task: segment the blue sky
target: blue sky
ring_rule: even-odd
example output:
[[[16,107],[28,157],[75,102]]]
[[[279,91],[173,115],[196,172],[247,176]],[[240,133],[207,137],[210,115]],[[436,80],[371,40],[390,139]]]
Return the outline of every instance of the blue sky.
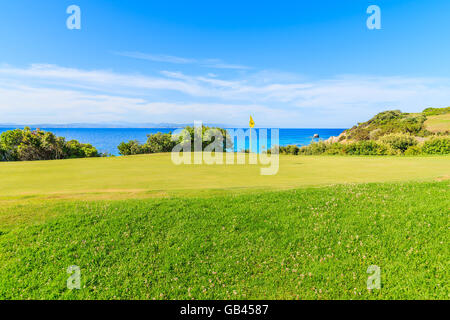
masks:
[[[84,0],[62,1],[33,1],[18,0],[1,3],[0,15],[0,123],[52,123],[121,121],[126,122],[168,122],[189,123],[195,120],[245,126],[251,113],[258,126],[281,127],[348,127],[386,109],[399,109],[410,112],[419,111],[429,106],[445,106],[450,104],[450,43],[448,39],[450,2],[446,0],[415,1],[411,0],[269,1],[128,1]],[[67,30],[66,25],[66,8],[73,3],[81,8],[81,30]],[[373,3],[381,8],[382,30],[368,30],[366,8]]]

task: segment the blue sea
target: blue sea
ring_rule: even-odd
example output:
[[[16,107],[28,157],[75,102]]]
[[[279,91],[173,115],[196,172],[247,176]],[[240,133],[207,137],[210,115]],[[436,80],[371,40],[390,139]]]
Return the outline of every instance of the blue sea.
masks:
[[[68,140],[74,139],[84,143],[89,143],[96,147],[100,152],[107,153],[114,155],[118,155],[117,146],[122,142],[126,142],[130,140],[137,140],[144,144],[147,139],[147,134],[153,134],[158,132],[167,133],[172,132],[177,129],[165,128],[82,128],[45,128],[44,131],[49,131],[54,133],[58,136],[64,137]],[[327,139],[332,136],[337,136],[346,129],[279,129],[279,146],[293,145],[302,146],[310,144],[315,134],[319,135],[320,139]],[[267,145],[264,145],[265,148],[271,148],[270,133],[268,129],[267,138]],[[235,151],[244,149],[243,145],[238,145],[235,141]],[[5,131],[15,129],[13,128],[0,128],[0,133]],[[257,150],[260,150],[263,145],[262,143]],[[245,147],[248,150],[248,142]],[[254,129],[254,133],[259,129]]]

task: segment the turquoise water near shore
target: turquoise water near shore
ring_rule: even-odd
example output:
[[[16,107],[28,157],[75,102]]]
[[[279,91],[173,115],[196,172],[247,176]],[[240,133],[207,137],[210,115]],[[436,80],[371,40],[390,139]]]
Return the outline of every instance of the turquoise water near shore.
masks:
[[[49,131],[54,133],[58,136],[64,137],[68,140],[74,139],[84,143],[90,143],[101,152],[118,155],[117,146],[122,142],[132,140],[137,140],[144,144],[147,139],[147,134],[153,134],[158,132],[167,133],[172,132],[177,129],[171,128],[45,128],[44,131]],[[315,134],[319,134],[320,139],[327,139],[331,136],[336,136],[346,129],[279,129],[279,146],[294,145],[302,146],[310,144]],[[267,148],[271,147],[270,130],[268,130],[267,137],[267,144],[261,143],[258,150],[263,146]],[[237,145],[235,142],[235,152],[244,149],[244,145]],[[0,133],[10,130],[15,128],[0,128]],[[256,132],[260,129],[254,129],[253,132]],[[245,147],[248,148],[248,142]]]

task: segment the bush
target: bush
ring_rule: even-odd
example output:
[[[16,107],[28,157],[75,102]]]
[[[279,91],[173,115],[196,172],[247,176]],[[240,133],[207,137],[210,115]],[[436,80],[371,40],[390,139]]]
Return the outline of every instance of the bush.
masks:
[[[361,128],[357,128],[357,129],[350,133],[349,138],[350,139],[357,141],[363,141],[370,140],[370,131],[367,129]]]
[[[450,154],[450,137],[440,137],[438,138],[433,138],[424,142],[422,149],[423,153],[428,154]]]
[[[7,152],[1,144],[0,145],[0,161],[5,161],[7,160],[3,160],[6,159]]]
[[[22,130],[20,129],[11,130],[4,132],[0,135],[0,161],[21,161],[44,160],[48,160],[72,158],[99,157],[100,155],[96,149],[90,144],[82,144],[75,140],[66,142],[64,138],[55,136],[53,133],[43,131],[38,129],[34,131],[27,127]]]
[[[345,154],[344,149],[344,145],[340,143],[331,143],[333,144],[328,144],[325,154],[330,155],[334,155]]]
[[[66,143],[65,150],[66,154],[66,158],[80,158],[99,157],[100,155],[96,149],[90,144],[83,144],[75,140],[70,140],[70,141]]]
[[[135,155],[139,154],[152,153],[149,148],[145,145],[140,144],[140,142],[136,140],[131,140],[128,142],[123,142],[118,146],[119,154],[124,155]]]
[[[344,146],[343,150],[346,154],[353,155],[385,155],[389,154],[389,149],[386,145],[369,140],[370,141],[362,141],[354,143],[350,143],[350,144]]]
[[[298,146],[294,145],[287,145],[289,146],[279,147],[279,153],[281,154],[294,155],[298,155],[300,148]]]
[[[232,138],[226,130],[221,128],[216,127],[212,127],[202,126],[201,133],[197,131],[197,135],[201,135],[202,143],[202,151],[209,145],[215,141],[215,135],[222,137],[219,143],[222,147],[224,153],[229,149],[233,150],[233,142]],[[194,147],[195,127],[186,126],[184,129],[185,134],[184,137],[180,137],[179,143],[190,143],[191,147],[191,151],[194,151]],[[186,137],[190,137],[190,142],[182,140]]]
[[[406,150],[404,154],[407,155],[418,155],[422,154],[422,148],[420,146],[416,145],[415,146],[411,146]]]
[[[311,144],[312,145],[301,147],[298,154],[309,155],[320,155],[324,154],[329,155],[343,155],[347,154],[352,155],[382,155],[389,154],[389,148],[381,143],[377,143],[373,141],[361,141],[345,145],[341,143],[328,143],[323,141],[319,141]]]
[[[322,141],[314,142],[307,146],[304,146],[300,148],[296,146],[292,146],[280,147],[280,153],[296,155],[298,154],[307,155],[318,155],[325,154],[330,155],[343,154],[343,145],[340,143],[330,143]]]
[[[4,132],[0,135],[0,146],[2,158],[0,159],[3,161],[19,161],[18,147],[22,143],[25,130],[15,129],[16,130],[11,130]],[[30,128],[25,128],[28,129]]]
[[[122,142],[118,147],[119,153],[122,155],[129,155],[154,153],[171,152],[176,145],[185,143],[191,146],[191,150],[194,151],[194,127],[189,127],[189,126],[183,129],[184,134],[179,134],[175,141],[172,140],[172,134],[171,132],[164,134],[160,132],[147,135],[148,138],[146,144],[141,144],[136,140],[132,140],[128,142]],[[233,148],[233,142],[229,134],[225,129],[217,128],[212,128],[203,126],[201,135],[202,143],[202,150],[215,141],[216,137],[221,137],[218,145],[222,146],[224,152],[229,148]]]
[[[300,148],[299,153],[299,154],[310,155],[317,155],[324,154],[328,148],[329,145],[330,144],[323,141],[320,141],[316,142],[312,142],[310,145],[306,146]]]
[[[381,142],[387,145],[391,148],[396,151],[399,151],[400,153],[404,153],[409,147],[417,145],[417,141],[413,136],[405,134],[392,134],[381,137],[380,140]]]
[[[450,154],[450,137],[439,138],[435,138],[426,142],[423,147],[419,146],[415,138],[408,135],[396,134],[387,136],[383,137],[382,141],[362,141],[346,144],[338,143],[330,143],[322,141],[316,142],[300,148],[292,145],[283,147],[280,147],[280,154],[303,155],[390,155],[396,155],[400,154],[411,155],[417,155],[425,153],[432,154]]]
[[[370,120],[367,122],[371,123],[380,124],[385,124],[390,122],[401,118],[403,114],[400,110],[390,110],[382,112],[379,113]]]
[[[148,151],[149,149],[151,154],[152,153],[171,152],[176,145],[177,143],[176,141],[172,141],[172,135],[171,133],[165,134],[159,132],[151,135],[147,135],[148,138],[147,143]]]
[[[420,114],[403,113],[399,110],[391,110],[389,111],[381,112],[366,122],[361,123],[346,131],[347,139],[345,140],[354,141],[376,140],[383,136],[396,133],[409,134],[411,135],[424,137],[434,134],[428,131],[427,131],[424,124],[426,120],[426,113]],[[434,113],[446,112],[445,110],[435,109],[428,111]]]
[[[423,114],[425,114],[427,116],[439,115],[443,114],[450,113],[450,107],[445,107],[447,108],[428,108],[424,110],[423,109]]]

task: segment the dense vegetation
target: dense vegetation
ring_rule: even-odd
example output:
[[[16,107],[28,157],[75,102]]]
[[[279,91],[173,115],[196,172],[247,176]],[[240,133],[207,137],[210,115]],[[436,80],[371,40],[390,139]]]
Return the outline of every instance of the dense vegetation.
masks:
[[[127,155],[146,154],[164,152],[171,152],[174,147],[177,144],[174,140],[173,142],[171,133],[165,134],[159,132],[159,133],[148,135],[147,143],[143,144],[136,140],[131,140],[128,142],[122,142],[118,147],[119,153],[122,155]]]
[[[450,154],[450,126],[446,130],[435,132],[428,131],[425,124],[427,117],[443,115],[450,113],[450,107],[446,108],[430,108],[426,109],[421,113],[414,114],[404,113],[398,110],[381,112],[368,121],[360,124],[350,129],[346,130],[338,137],[333,137],[326,141],[312,142],[310,146],[299,147],[295,145],[280,147],[280,153],[298,155],[296,154],[313,155],[325,154],[336,155],[408,155],[431,154]]]
[[[446,108],[427,108],[421,113],[404,113],[399,110],[388,111],[382,112],[376,115],[371,119],[352,128],[345,131],[340,137],[340,141],[354,141],[377,140],[381,137],[391,134],[399,134],[410,135],[416,137],[428,137],[435,134],[429,131],[424,124],[428,116],[440,115],[450,113],[450,107]],[[440,133],[442,135],[448,135],[450,132],[450,127],[448,130]]]
[[[179,133],[173,136],[171,132],[164,134],[159,132],[155,134],[147,135],[147,142],[143,144],[136,140],[132,140],[127,142],[122,142],[118,147],[119,153],[122,155],[127,155],[146,154],[166,152],[171,152],[175,146],[179,144],[187,147],[188,150],[194,151],[194,137],[197,135],[202,142],[202,151],[207,146],[214,142],[218,143],[224,152],[233,147],[233,144],[231,138],[225,129],[212,127],[202,126],[201,131],[196,133],[194,127],[187,126]]]
[[[449,294],[448,241],[448,182],[347,185],[231,196],[109,201],[45,201],[8,203],[0,208],[0,299],[439,299],[447,299]],[[366,283],[370,264],[381,267],[381,290],[367,290]],[[81,270],[81,290],[71,290],[66,287],[68,266],[77,265]]]
[[[95,148],[89,144],[83,144],[75,140],[66,141],[65,138],[56,136],[52,133],[43,131],[38,129],[34,130],[27,128],[11,130],[4,132],[0,135],[0,161],[18,161],[45,160],[64,159],[77,158],[96,157],[101,156]]]
[[[446,114],[450,113],[450,107],[445,107],[447,108],[428,108],[423,111],[423,114],[426,116],[430,116]]]
[[[369,140],[360,141],[345,144],[337,142],[333,143],[324,141],[314,142],[307,146],[301,147],[291,145],[283,147],[279,147],[280,154],[303,155],[319,155],[323,154],[328,155],[411,155],[430,154],[439,155],[450,154],[450,137],[434,137],[421,143],[408,135],[394,134],[382,137],[379,141]]]

